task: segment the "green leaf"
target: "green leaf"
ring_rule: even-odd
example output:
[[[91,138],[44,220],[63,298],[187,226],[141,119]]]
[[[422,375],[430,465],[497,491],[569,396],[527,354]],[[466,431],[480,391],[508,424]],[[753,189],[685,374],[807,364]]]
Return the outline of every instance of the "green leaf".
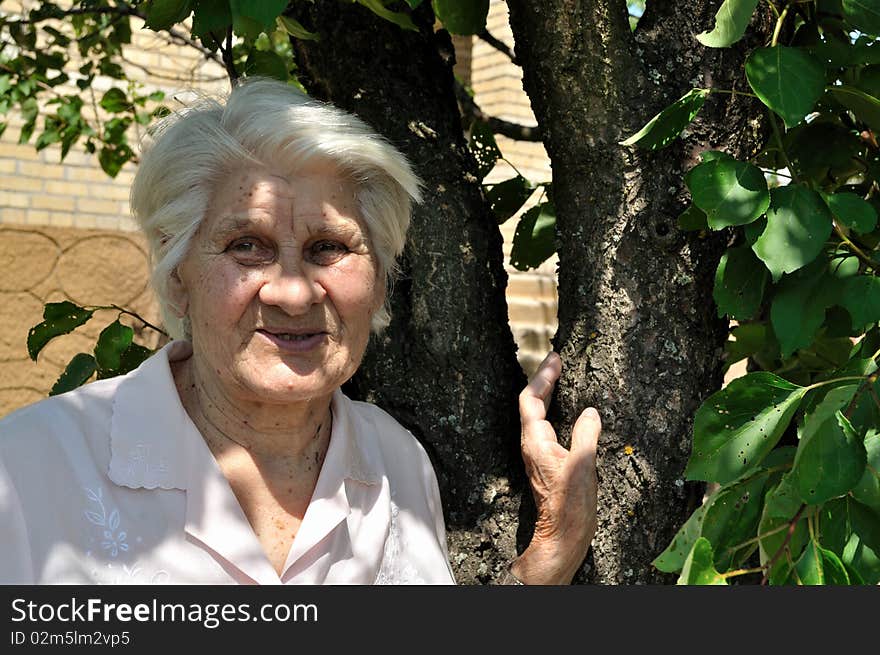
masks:
[[[61,134],[55,129],[51,129],[43,132],[38,138],[35,143],[35,149],[39,151],[57,142],[61,141]]]
[[[47,303],[44,308],[43,322],[30,329],[27,340],[28,352],[31,359],[36,362],[39,353],[47,343],[56,337],[69,333],[89,320],[94,312],[67,301],[52,303]]]
[[[702,525],[707,509],[711,504],[708,499],[705,504],[697,508],[679,530],[669,545],[652,563],[658,570],[668,573],[680,572],[690,554],[694,544],[700,538],[702,531]]]
[[[805,524],[806,513],[802,512],[789,539],[789,530],[784,528],[795,518],[802,504],[796,489],[791,479],[791,474],[784,475],[778,485],[766,494],[762,516],[758,529],[758,534],[763,535],[759,540],[760,563],[766,566],[788,540],[785,549],[789,552],[791,560],[796,560],[799,556],[808,540],[808,533]],[[782,584],[788,579],[792,568],[787,557],[784,553],[777,557],[769,573],[768,578],[771,584]]]
[[[851,254],[845,247],[839,246],[831,255],[831,260],[829,263],[829,272],[834,276],[842,280],[857,275],[860,267],[859,261],[857,256]]]
[[[494,184],[490,189],[485,192],[485,197],[494,213],[499,224],[504,222],[519,210],[532,194],[535,188],[533,184],[518,174],[517,176],[499,183]]]
[[[773,450],[761,465],[762,470],[722,487],[706,499],[703,505],[695,510],[673,539],[668,547],[651,563],[660,570],[669,573],[680,572],[696,540],[703,536],[716,545],[715,564],[719,570],[725,570],[738,564],[752,552],[753,544],[738,549],[734,548],[754,535],[763,502],[763,488],[772,477],[781,475],[773,468],[785,465],[790,465],[795,453],[795,448],[786,447]]]
[[[830,90],[835,99],[855,114],[856,118],[866,124],[874,131],[880,131],[880,100],[876,97],[856,88],[844,85],[832,86]]]
[[[743,231],[746,242],[750,246],[754,246],[754,244],[766,228],[767,224],[766,216],[762,216],[751,223],[743,226]]]
[[[843,192],[842,193],[826,194],[822,195],[832,214],[841,224],[851,228],[860,234],[865,234],[874,230],[876,226],[878,217],[876,209],[868,202],[853,193]]]
[[[822,258],[818,258],[812,263],[790,275],[784,277],[777,287],[772,301],[770,316],[774,332],[779,342],[782,357],[786,358],[797,349],[805,348],[811,344],[824,320],[826,309],[839,302],[842,281],[828,273],[828,263]]]
[[[842,5],[843,13],[848,23],[862,32],[869,35],[876,36],[880,35],[880,7],[876,0],[842,0]]]
[[[718,317],[728,315],[731,319],[740,320],[752,318],[760,307],[769,274],[767,269],[748,246],[734,247],[725,252],[720,261],[715,276],[713,296],[718,308]]]
[[[272,78],[286,82],[288,78],[288,73],[287,66],[283,59],[273,51],[262,51],[254,49],[250,53],[244,67],[244,73],[248,76],[260,76]]]
[[[128,110],[131,105],[124,91],[118,88],[114,87],[105,92],[100,101],[100,106],[107,111],[111,113],[119,113]]]
[[[687,231],[709,230],[708,226],[706,214],[699,208],[692,204],[677,218],[677,223],[680,230]]]
[[[848,311],[852,319],[852,327],[858,330],[863,330],[869,325],[880,320],[880,278],[872,275],[858,275],[844,280],[839,304]]]
[[[114,373],[121,375],[129,372],[135,369],[155,352],[135,343],[131,343],[127,349],[122,354],[120,358],[120,366]]]
[[[843,585],[858,584],[860,583],[852,581],[846,567],[839,557],[833,552],[826,549],[820,548],[820,552],[823,560],[823,566],[826,580],[825,585]]]
[[[726,485],[713,495],[713,501],[707,509],[702,526],[701,535],[707,538],[715,547],[715,565],[719,570],[724,571],[739,565],[754,551],[754,544],[741,547],[743,543],[755,536],[763,504],[763,493],[765,484],[770,476],[767,471],[751,476],[740,482]]]
[[[99,153],[99,162],[103,170],[112,177],[115,177],[119,172],[124,164],[133,157],[133,153],[127,145],[122,144],[114,147],[108,146],[102,147]]]
[[[851,491],[853,497],[876,512],[880,512],[880,432],[876,429],[871,429],[863,440],[866,453],[866,465],[865,470],[861,478]]]
[[[417,32],[417,28],[408,14],[402,13],[392,11],[386,8],[381,0],[356,0],[358,3],[367,8],[380,17],[399,26],[403,29]]]
[[[831,391],[816,409],[813,415],[808,415],[800,432],[801,438],[793,469],[793,474],[801,499],[808,504],[817,505],[842,495],[854,487],[860,480],[865,470],[866,455],[863,442],[853,429],[848,419],[838,410],[829,417],[823,416],[829,406],[838,406],[842,395],[847,405],[856,391],[850,387],[841,387]]]
[[[784,140],[794,169],[802,179],[814,183],[817,188],[830,186],[837,187],[839,182],[863,170],[863,165],[858,161],[859,153],[863,147],[857,135],[835,120],[819,117],[786,133]]]
[[[714,567],[714,559],[712,547],[708,540],[701,536],[695,543],[685,562],[680,576],[677,582],[678,585],[727,585],[726,581]]]
[[[276,23],[276,19],[284,10],[288,4],[288,0],[262,0],[258,2],[251,0],[229,0],[230,9],[233,19],[244,17],[248,18],[255,22],[259,27],[260,31],[270,32]]]
[[[753,358],[762,368],[767,369],[772,367],[768,364],[779,357],[779,345],[770,327],[764,323],[740,324],[729,333],[732,339],[726,342],[725,349],[727,356],[725,362],[725,369],[729,369],[731,365],[747,357]]]
[[[825,68],[813,57],[801,49],[784,46],[774,46],[767,48],[758,48],[749,55],[745,65],[748,82],[762,102],[781,117],[788,128],[794,127],[810,112],[824,91],[825,85]]]
[[[191,4],[190,0],[149,0],[144,6],[146,11],[145,26],[155,31],[165,30],[177,23],[182,21],[190,14],[191,8]]]
[[[693,448],[685,473],[688,479],[714,481],[724,484],[736,479],[751,467],[756,466],[774,447],[784,432],[807,390],[768,372],[755,372],[734,380],[723,389],[710,396],[701,406],[695,415]]]
[[[91,355],[84,353],[77,353],[68,364],[65,370],[58,379],[50,391],[48,396],[52,396],[67,392],[80,386],[86,382],[96,370],[96,361]]]
[[[760,217],[767,209],[770,203],[770,197],[764,176],[760,169],[748,163],[724,156],[705,161],[690,169],[684,178],[692,196],[693,204],[706,213],[709,228],[716,230],[731,226],[748,224]]]
[[[289,35],[301,40],[320,41],[319,35],[306,29],[301,23],[290,17],[282,15],[276,19],[280,27]]]
[[[476,160],[478,169],[477,174],[480,179],[483,179],[494,167],[497,160],[502,156],[501,152],[496,143],[493,133],[486,123],[480,122],[474,122],[471,129],[471,133],[469,143],[469,148]]]
[[[823,548],[816,542],[811,540],[806,546],[800,558],[796,564],[794,572],[796,582],[800,585],[850,585],[850,579],[845,567],[838,556],[833,552]]]
[[[822,554],[821,549],[812,539],[806,546],[794,569],[797,577],[798,584],[807,585],[825,585],[825,579]]]
[[[880,553],[880,515],[864,505],[848,497],[848,516],[851,530],[859,536],[860,541],[872,550],[876,554]],[[852,558],[846,558],[848,562]]]
[[[23,144],[28,142],[33,133],[38,112],[38,106],[35,98],[30,97],[20,103],[20,113],[24,123],[20,130],[19,143]]]
[[[694,118],[702,107],[710,91],[704,89],[693,89],[657,114],[638,132],[620,143],[625,146],[636,145],[651,150],[663,148],[673,141]]]
[[[232,24],[232,15],[229,0],[193,0],[194,10],[191,34],[200,38],[208,37],[212,31],[218,36],[225,35],[228,27]]]
[[[132,328],[121,323],[118,319],[109,325],[100,333],[98,341],[94,350],[95,357],[98,367],[102,371],[113,371],[119,368],[122,353],[131,345],[134,332]]]
[[[875,584],[880,581],[880,559],[877,554],[880,553],[880,515],[847,495],[842,498],[831,501],[822,507],[819,516],[819,527],[820,541],[833,552],[840,554],[840,558],[854,583],[867,584]]]
[[[545,202],[532,208],[522,215],[515,231],[510,258],[511,265],[518,270],[522,271],[532,268],[536,268],[556,252],[555,237],[555,226],[556,222],[555,209],[551,202]]]
[[[727,47],[740,40],[745,33],[753,13],[758,4],[759,0],[725,0],[715,15],[715,28],[710,32],[703,32],[696,37],[699,42],[708,47],[719,48]]]
[[[767,212],[767,226],[755,242],[753,249],[772,274],[774,282],[778,281],[783,273],[790,273],[812,262],[821,251],[825,241],[832,232],[832,216],[822,198],[813,190],[797,183],[783,187],[775,188],[770,192],[770,208]]]
[[[481,31],[485,27],[490,4],[489,0],[432,0],[432,6],[436,16],[441,22],[446,30],[453,34],[464,35],[473,35]]]

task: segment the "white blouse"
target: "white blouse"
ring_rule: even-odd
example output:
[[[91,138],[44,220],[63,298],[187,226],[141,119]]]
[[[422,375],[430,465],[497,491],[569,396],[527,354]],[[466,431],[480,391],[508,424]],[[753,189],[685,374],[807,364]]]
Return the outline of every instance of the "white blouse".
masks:
[[[332,399],[333,421],[329,447],[312,497],[280,577],[269,561],[218,464],[179,400],[169,364],[192,353],[188,342],[173,341],[128,375],[98,381],[18,410],[0,421],[0,584],[455,584],[448,558],[441,504],[435,474],[425,451],[415,438],[389,415],[375,405],[352,401],[337,389]]]

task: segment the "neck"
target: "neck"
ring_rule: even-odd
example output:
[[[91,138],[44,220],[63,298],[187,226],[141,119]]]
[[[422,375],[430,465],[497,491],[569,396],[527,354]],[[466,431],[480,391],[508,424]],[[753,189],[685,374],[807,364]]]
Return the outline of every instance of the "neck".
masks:
[[[183,405],[215,456],[244,449],[255,459],[278,462],[282,460],[323,460],[330,438],[332,418],[330,404],[332,395],[283,405],[236,399],[218,380],[202,374],[193,356],[179,363],[174,376]]]

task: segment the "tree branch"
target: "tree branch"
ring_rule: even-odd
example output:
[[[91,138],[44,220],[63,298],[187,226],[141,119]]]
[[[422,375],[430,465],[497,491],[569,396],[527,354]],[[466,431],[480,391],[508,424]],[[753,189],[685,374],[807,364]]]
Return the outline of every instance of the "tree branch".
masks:
[[[205,58],[222,65],[223,63],[217,56],[216,54],[193,39],[178,31],[170,27],[167,31],[172,38],[171,42],[179,41],[178,45],[186,45],[192,47],[202,53]]]
[[[788,531],[782,543],[776,552],[765,566],[766,570],[761,582],[762,587],[766,585],[769,579],[770,573],[776,562],[786,549],[796,529],[797,525],[801,518],[801,515],[806,507],[806,504],[802,504],[788,525]]]
[[[484,28],[482,31],[478,32],[476,36],[494,48],[508,57],[513,64],[520,65],[513,51],[503,42],[495,37]]]
[[[502,135],[512,139],[521,141],[538,142],[542,140],[540,126],[526,126],[510,122],[490,116],[482,110],[464,88],[462,84],[456,80],[455,85],[455,93],[463,115],[468,118],[485,122],[494,133]]]
[[[33,19],[29,18],[2,22],[0,26],[9,26],[29,24],[35,24],[49,20],[63,20],[71,16],[80,15],[115,15],[120,18],[127,16],[141,19],[145,21],[147,17],[130,7],[118,6],[116,7],[102,7],[71,9],[56,15],[41,16]],[[170,42],[179,45],[186,45],[197,50],[207,59],[222,65],[224,62],[219,59],[216,54],[185,34],[170,27],[166,31],[171,37]],[[162,33],[157,30],[157,34]]]
[[[99,7],[62,10],[59,14],[40,16],[36,18],[23,18],[11,21],[5,21],[1,24],[7,26],[35,24],[49,20],[62,20],[71,16],[80,15],[98,15],[107,14],[124,16],[127,15],[143,19],[145,17],[130,7],[118,6],[114,7]]]
[[[209,32],[217,43],[222,56],[222,61],[230,81],[230,85],[234,87],[235,83],[239,76],[235,68],[232,52],[232,30],[231,25],[227,31],[224,47],[221,40],[214,32]]]

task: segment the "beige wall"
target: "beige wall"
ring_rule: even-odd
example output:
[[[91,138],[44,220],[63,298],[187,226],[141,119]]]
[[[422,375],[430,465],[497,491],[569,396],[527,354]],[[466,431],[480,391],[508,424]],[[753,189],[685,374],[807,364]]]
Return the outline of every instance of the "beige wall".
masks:
[[[90,306],[117,304],[137,313],[155,325],[158,320],[157,312],[147,285],[147,256],[144,242],[138,233],[112,232],[90,229],[0,225],[0,415],[44,397],[73,355],[79,352],[91,352],[100,330],[119,316],[115,310],[98,311],[90,322],[70,334],[55,338],[40,354],[36,363],[29,359],[26,344],[29,328],[41,322],[44,302],[67,300]],[[152,347],[156,345],[159,334],[143,329],[140,323],[124,317],[122,321],[136,328],[135,341]]]
[[[0,140],[0,415],[44,397],[70,358],[79,351],[90,351],[101,328],[114,319],[116,312],[102,312],[73,334],[58,338],[45,349],[36,364],[27,359],[26,332],[41,320],[43,303],[65,299],[86,305],[116,304],[135,310],[154,323],[159,320],[147,286],[146,246],[129,215],[128,193],[135,165],[130,163],[112,180],[77,144],[62,163],[54,146],[37,153],[32,143],[18,145],[19,125],[13,121]],[[133,44],[124,50],[134,79],[141,81],[145,93],[160,88],[168,94],[165,105],[175,106],[174,94],[190,87],[218,93],[228,88],[225,76],[218,64],[202,61],[191,49],[169,43],[167,38],[133,23]],[[507,292],[511,325],[520,348],[519,359],[529,374],[546,353],[556,322],[555,258],[536,271],[524,274],[507,267],[511,276]],[[481,108],[496,116],[529,125],[535,122],[521,84],[520,72],[505,56],[478,40],[457,38],[460,77],[472,85]],[[535,181],[549,180],[549,163],[541,144],[516,142],[499,137],[499,147],[518,169]],[[488,30],[512,46],[505,2],[492,0]],[[503,225],[505,261],[508,261],[516,216]],[[512,169],[502,161],[486,180],[499,181],[512,176]],[[117,82],[99,78],[95,84],[96,98]],[[135,128],[129,136],[134,149],[140,135]],[[4,2],[4,11],[13,12],[13,4]]]

